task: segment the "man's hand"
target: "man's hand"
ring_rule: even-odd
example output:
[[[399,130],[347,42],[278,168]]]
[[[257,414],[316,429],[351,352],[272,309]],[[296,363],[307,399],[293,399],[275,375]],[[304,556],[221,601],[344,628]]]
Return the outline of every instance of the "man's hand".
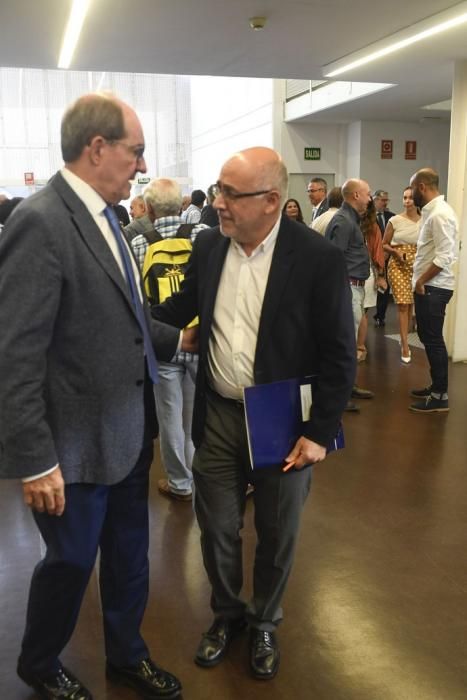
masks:
[[[415,292],[420,295],[424,295],[425,293],[425,291],[424,284],[418,280],[417,281],[415,285]]]
[[[46,512],[51,515],[61,516],[65,508],[65,496],[64,492],[65,486],[60,468],[58,466],[55,470],[48,474],[35,480],[23,483],[23,490],[24,502],[30,507],[41,513]]]
[[[377,279],[377,288],[382,290],[384,291],[388,288],[388,284],[384,276],[378,276]]]
[[[190,328],[186,328],[183,330],[182,339],[181,350],[185,352],[197,353],[199,348],[198,337],[198,325]]]
[[[299,439],[290,453],[285,459],[286,465],[283,469],[283,471],[287,471],[291,468],[300,469],[307,465],[314,464],[323,461],[326,456],[326,448],[302,436]]]

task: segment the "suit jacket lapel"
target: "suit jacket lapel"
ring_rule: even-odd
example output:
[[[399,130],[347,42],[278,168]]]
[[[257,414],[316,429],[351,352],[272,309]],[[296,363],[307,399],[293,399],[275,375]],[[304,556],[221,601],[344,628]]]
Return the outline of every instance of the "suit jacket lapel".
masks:
[[[134,309],[129,292],[128,286],[109,247],[102,234],[85,205],[73,191],[61,175],[57,173],[51,183],[58,192],[65,203],[70,212],[71,218],[78,232],[93,255],[98,263],[105,271],[112,280],[121,290],[134,313]]]
[[[288,281],[293,270],[292,258],[293,248],[291,238],[288,234],[289,222],[283,217],[276,242],[264,297],[258,332],[258,337],[255,356],[255,366],[256,364],[256,358],[263,350],[263,346],[268,340],[271,327],[275,320],[277,309],[283,295],[283,291]]]

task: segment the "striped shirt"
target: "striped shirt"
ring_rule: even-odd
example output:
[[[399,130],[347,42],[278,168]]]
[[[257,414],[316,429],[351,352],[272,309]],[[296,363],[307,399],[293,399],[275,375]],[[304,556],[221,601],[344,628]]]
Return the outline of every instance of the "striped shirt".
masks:
[[[175,237],[180,226],[184,223],[180,216],[168,216],[159,218],[154,221],[154,227],[163,239]],[[139,268],[142,271],[144,261],[147,249],[149,244],[145,236],[141,234],[131,240],[130,244],[135,255]],[[180,351],[175,357],[173,361],[180,362],[189,362],[198,356],[190,353]],[[200,231],[209,227],[203,224],[198,224],[194,226],[190,236],[192,244]]]

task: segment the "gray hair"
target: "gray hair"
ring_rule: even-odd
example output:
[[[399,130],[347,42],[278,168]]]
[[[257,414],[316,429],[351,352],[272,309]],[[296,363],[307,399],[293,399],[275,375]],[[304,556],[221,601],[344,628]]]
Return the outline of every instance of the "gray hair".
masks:
[[[100,136],[109,141],[123,139],[126,135],[123,111],[119,102],[112,94],[94,93],[78,98],[65,112],[61,125],[61,144],[62,156],[65,163],[72,163],[80,157],[85,147],[90,144],[94,136]]]
[[[151,208],[156,218],[167,216],[175,216],[179,214],[182,203],[182,194],[180,186],[175,180],[167,178],[159,178],[151,181],[145,190],[143,194],[146,205]]]
[[[277,161],[269,162],[262,167],[258,176],[259,188],[266,190],[277,189],[280,195],[281,205],[283,205],[287,197],[288,187],[288,173],[285,165],[282,160],[278,159]]]

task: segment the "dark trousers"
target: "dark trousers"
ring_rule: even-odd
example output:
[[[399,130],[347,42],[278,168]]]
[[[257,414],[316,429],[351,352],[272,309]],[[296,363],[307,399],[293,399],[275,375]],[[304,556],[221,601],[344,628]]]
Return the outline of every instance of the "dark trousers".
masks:
[[[302,509],[310,488],[311,468],[283,473],[280,466],[254,471],[250,467],[243,409],[240,405],[210,393],[208,397],[206,425],[202,444],[195,454],[193,469],[195,485],[195,508],[201,531],[201,542],[204,564],[212,587],[211,606],[216,616],[240,617],[245,615],[251,626],[272,632],[282,617],[281,601],[291,569]],[[243,581],[241,531],[246,501],[246,489],[249,482],[254,484],[255,525],[257,534],[257,545],[254,565],[253,596],[248,606],[240,597]]]
[[[135,467],[123,481],[111,486],[84,484],[67,485],[65,491],[66,503],[64,515],[58,517],[34,512],[35,520],[46,545],[46,557],[36,566],[32,579],[27,614],[26,628],[22,644],[21,661],[28,671],[43,675],[57,671],[59,667],[58,657],[72,635],[86,588],[100,548],[100,575],[99,580],[103,612],[106,657],[117,666],[133,665],[149,655],[140,633],[140,628],[148,597],[148,496],[149,470],[152,460],[152,441],[142,451]]]
[[[385,318],[389,301],[390,293],[389,284],[387,288],[383,293],[378,291],[377,297],[376,312],[374,318],[381,321],[385,321]],[[387,281],[387,271],[388,263],[386,260],[385,267],[385,275]]]
[[[425,295],[414,294],[417,329],[420,340],[424,345],[430,367],[432,383],[432,391],[436,393],[446,393],[448,389],[448,357],[443,335],[443,328],[445,316],[445,309],[453,294],[451,290],[425,285]]]

